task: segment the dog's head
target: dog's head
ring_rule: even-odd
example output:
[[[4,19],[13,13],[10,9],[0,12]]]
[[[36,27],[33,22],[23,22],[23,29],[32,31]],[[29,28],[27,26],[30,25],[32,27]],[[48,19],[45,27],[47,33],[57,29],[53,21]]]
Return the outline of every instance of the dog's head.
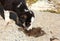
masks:
[[[16,10],[19,20],[23,26],[24,26],[28,28],[29,28],[29,27],[31,24],[34,18],[34,14],[33,11],[29,10],[27,7],[24,3],[20,3],[16,9]],[[24,24],[25,25],[23,25],[23,24]]]
[[[30,11],[25,12],[27,11],[23,12],[22,11],[20,15],[19,16],[19,20],[21,24],[19,24],[24,26],[24,28],[28,29],[32,24],[33,20],[34,22],[34,16],[35,18],[33,11],[28,10]]]
[[[33,11],[29,10],[30,11],[25,12],[26,16],[27,16],[25,22],[25,26],[28,30],[28,28],[33,28],[31,26],[33,22],[35,17]]]

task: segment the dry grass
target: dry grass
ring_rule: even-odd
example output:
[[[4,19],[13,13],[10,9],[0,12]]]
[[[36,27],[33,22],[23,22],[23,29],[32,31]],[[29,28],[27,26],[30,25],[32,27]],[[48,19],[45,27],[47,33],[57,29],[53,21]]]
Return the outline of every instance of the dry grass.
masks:
[[[59,1],[55,0],[51,0],[49,1],[53,1],[53,3],[55,6],[54,10],[43,10],[43,12],[49,12],[53,13],[60,14],[60,5]],[[32,4],[38,1],[39,0],[26,0],[26,1],[29,7],[30,5],[31,7],[31,3]]]
[[[41,12],[49,12],[53,13],[60,14],[60,11],[56,10],[58,11],[52,10],[44,10]]]
[[[37,1],[38,0],[26,0],[26,2],[27,2],[29,6]]]

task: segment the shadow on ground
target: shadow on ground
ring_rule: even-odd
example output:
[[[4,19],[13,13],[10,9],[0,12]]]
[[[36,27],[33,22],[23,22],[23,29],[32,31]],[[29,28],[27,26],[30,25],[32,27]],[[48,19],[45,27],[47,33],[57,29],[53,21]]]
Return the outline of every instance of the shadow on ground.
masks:
[[[39,27],[35,28],[33,28],[28,31],[20,28],[18,28],[19,31],[23,31],[25,35],[30,36],[36,37],[43,36],[45,34],[47,34]]]

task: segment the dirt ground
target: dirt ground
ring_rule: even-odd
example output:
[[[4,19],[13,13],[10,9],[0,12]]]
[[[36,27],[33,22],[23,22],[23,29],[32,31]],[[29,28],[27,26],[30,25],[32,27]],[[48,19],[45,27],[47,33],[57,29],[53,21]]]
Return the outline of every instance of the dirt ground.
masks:
[[[60,14],[52,13],[48,12],[44,12],[34,11],[35,15],[35,21],[33,23],[33,27],[35,28],[39,28],[37,29],[30,31],[30,33],[28,32],[27,34],[20,30],[17,29],[21,27],[19,27],[17,26],[14,21],[12,21],[7,25],[5,25],[5,21],[3,20],[1,16],[0,17],[0,41],[60,41]],[[46,34],[41,35],[41,33],[45,32],[44,33]],[[36,36],[37,35],[39,37],[34,37],[34,34]],[[28,34],[31,35],[31,36],[26,35]],[[32,36],[32,31],[33,31],[33,35]],[[37,32],[34,33],[35,30]],[[41,29],[40,30],[40,28],[41,28]],[[44,32],[41,32],[42,31]]]

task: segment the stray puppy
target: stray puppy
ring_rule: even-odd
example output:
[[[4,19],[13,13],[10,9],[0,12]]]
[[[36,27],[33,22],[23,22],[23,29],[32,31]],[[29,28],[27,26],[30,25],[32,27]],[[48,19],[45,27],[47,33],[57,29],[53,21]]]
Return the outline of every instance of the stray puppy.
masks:
[[[16,23],[19,26],[23,27],[23,28],[25,28],[28,30],[31,28],[32,29],[32,23],[34,19],[34,13],[28,9],[25,0],[0,0],[0,2],[1,4],[0,5],[1,8],[0,9],[1,9],[1,12],[3,12],[3,13],[1,13],[1,15],[5,20],[8,23],[10,21],[10,18],[14,19],[15,21],[16,21]],[[13,13],[11,11],[12,11],[16,13]],[[11,15],[11,17],[9,17]],[[12,16],[14,16],[13,18]],[[17,19],[15,20],[15,18]],[[9,13],[12,13],[12,14]],[[19,17],[17,18],[17,17]],[[15,17],[16,16],[16,17]],[[18,20],[18,21],[17,20]],[[29,29],[28,28],[29,28]]]
[[[10,21],[10,19],[13,19],[15,21],[16,25],[20,26],[26,29],[29,30],[29,29],[32,29],[32,23],[33,23],[35,17],[33,11],[29,10],[28,11],[22,12],[20,14],[18,14],[16,12],[13,12],[13,11],[9,11],[10,13],[8,13],[8,11],[6,11],[6,13],[4,14],[3,9],[2,9],[2,12],[1,12],[2,14],[1,15],[5,20],[7,24]],[[3,12],[3,13],[2,12]],[[7,13],[8,13],[8,14]]]

